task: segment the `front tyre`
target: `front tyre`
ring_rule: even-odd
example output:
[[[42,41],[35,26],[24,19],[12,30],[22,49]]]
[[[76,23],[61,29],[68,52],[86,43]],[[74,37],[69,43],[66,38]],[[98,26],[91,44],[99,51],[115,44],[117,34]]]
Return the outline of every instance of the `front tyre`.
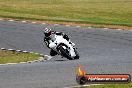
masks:
[[[59,49],[61,53],[61,55],[65,57],[70,60],[71,60],[75,59],[70,56],[72,55],[69,55],[69,51],[66,49],[68,48],[64,49],[62,45],[58,47],[60,48]],[[65,47],[65,46],[64,45],[64,47]]]

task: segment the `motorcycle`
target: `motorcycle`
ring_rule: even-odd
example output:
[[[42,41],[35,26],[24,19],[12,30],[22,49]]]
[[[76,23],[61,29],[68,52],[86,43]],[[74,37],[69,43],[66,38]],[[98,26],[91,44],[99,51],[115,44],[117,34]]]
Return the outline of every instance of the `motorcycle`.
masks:
[[[57,47],[56,49],[57,53],[63,57],[64,57],[70,60],[79,59],[79,54],[78,56],[77,47],[76,49],[74,45],[73,47],[75,53],[75,56],[73,58],[70,53],[70,48],[66,45],[64,43],[60,43]]]
[[[54,54],[55,53],[62,56],[63,57],[68,58],[66,59],[72,60],[79,59],[79,55],[77,51],[77,47],[76,49],[75,44],[71,43],[68,43],[71,44],[71,48],[68,46],[69,45],[65,43],[67,40],[62,37],[64,36],[56,36],[54,40],[51,41],[53,42],[51,47],[54,47],[50,49],[52,49],[53,52],[54,50]],[[75,56],[72,56],[70,51],[71,49],[72,47],[74,55]],[[69,42],[70,41],[68,41],[68,42]]]

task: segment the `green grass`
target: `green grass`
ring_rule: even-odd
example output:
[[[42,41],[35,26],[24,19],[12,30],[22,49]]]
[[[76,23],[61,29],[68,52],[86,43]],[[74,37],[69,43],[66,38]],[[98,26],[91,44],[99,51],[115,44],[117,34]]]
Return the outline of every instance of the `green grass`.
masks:
[[[87,23],[100,24],[106,24],[119,25],[132,26],[132,1],[130,0],[0,0],[0,17],[5,17],[21,19],[26,19],[39,20],[50,21],[69,22]]]
[[[27,53],[24,53],[20,52],[22,53],[9,51],[4,50],[0,50],[0,64],[11,63],[15,63],[24,62],[36,60],[41,56],[39,55]]]
[[[81,88],[132,88],[132,83],[128,83],[130,84],[110,84],[98,85],[86,87],[78,87]]]

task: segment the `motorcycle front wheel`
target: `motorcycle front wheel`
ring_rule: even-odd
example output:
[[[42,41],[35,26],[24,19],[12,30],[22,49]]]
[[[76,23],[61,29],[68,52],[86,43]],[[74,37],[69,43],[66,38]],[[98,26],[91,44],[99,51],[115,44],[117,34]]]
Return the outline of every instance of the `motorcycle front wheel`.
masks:
[[[70,56],[72,55],[69,55],[69,51],[66,49],[64,49],[62,45],[59,47],[59,49],[62,55],[63,56],[70,60],[71,60],[75,59]]]

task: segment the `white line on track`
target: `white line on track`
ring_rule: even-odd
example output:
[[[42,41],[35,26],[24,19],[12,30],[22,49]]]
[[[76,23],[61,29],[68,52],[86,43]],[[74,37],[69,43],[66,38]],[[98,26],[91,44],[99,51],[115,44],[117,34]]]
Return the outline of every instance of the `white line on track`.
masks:
[[[1,50],[7,50],[5,48],[1,48]]]
[[[110,29],[108,28],[102,28],[105,29]]]
[[[22,52],[22,50],[15,50],[18,52]]]
[[[15,49],[8,49],[9,51],[13,51]]]
[[[40,53],[33,53],[38,55]]]
[[[28,63],[26,62],[19,62],[22,64]]]
[[[25,23],[28,22],[24,20],[20,22]],[[10,22],[16,21],[11,19],[7,21],[12,21]],[[53,24],[56,26],[61,25],[59,24]],[[4,19],[0,18],[0,20],[7,20],[5,19]],[[38,22],[30,22],[34,24]],[[68,27],[72,25],[64,25]],[[93,28],[89,26],[88,28],[90,29]],[[44,25],[47,23],[40,23]],[[108,28],[102,28],[105,29],[110,29]],[[122,29],[116,29],[119,30],[124,30]],[[80,26],[75,26],[78,27],[82,27]],[[130,30],[131,32],[132,30],[132,29]]]
[[[28,51],[21,51],[24,53],[28,53]]]
[[[20,22],[25,23],[27,21],[22,21]]]
[[[47,23],[42,23],[44,25]]]
[[[8,21],[12,22],[16,20],[9,19]],[[28,21],[24,20],[20,22],[25,23]],[[87,28],[91,29],[94,28],[90,26]],[[54,24],[54,26],[57,26],[61,24],[59,24]],[[66,25],[64,26],[70,27],[72,25]],[[0,18],[0,20],[7,20],[5,19],[4,19]],[[30,22],[34,24],[38,22]],[[44,25],[48,23],[40,23]],[[116,29],[120,31],[120,30],[124,30],[122,29]],[[102,28],[105,29],[111,29],[109,28]],[[74,26],[77,27],[82,27],[80,26]],[[132,30],[132,29],[130,30],[131,32]]]
[[[31,52],[29,53],[33,53],[35,52]]]
[[[12,22],[13,21],[15,20],[8,20]]]
[[[54,26],[58,26],[60,24],[54,24]]]
[[[88,27],[90,29],[93,27]]]
[[[0,64],[0,66],[6,65],[4,64]]]
[[[116,29],[120,31],[121,30],[123,29]]]
[[[44,56],[44,54],[39,54],[42,56]]]
[[[82,27],[80,26],[75,26],[78,27]]]
[[[14,65],[19,63],[5,63],[8,65]]]
[[[38,22],[30,22],[34,24]]]
[[[68,27],[71,25],[64,25]]]
[[[81,87],[86,87],[98,85],[103,85],[101,84],[88,84],[86,85],[81,85],[68,87],[63,87],[66,88],[81,88],[79,87],[83,88]]]

